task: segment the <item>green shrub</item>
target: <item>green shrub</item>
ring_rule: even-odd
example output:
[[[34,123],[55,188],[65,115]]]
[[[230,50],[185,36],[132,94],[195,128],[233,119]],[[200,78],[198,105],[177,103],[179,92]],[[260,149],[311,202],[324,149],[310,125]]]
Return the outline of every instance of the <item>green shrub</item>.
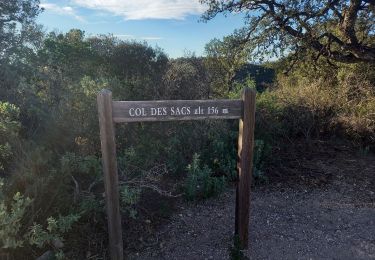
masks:
[[[38,246],[36,247],[41,248],[48,246],[53,246],[56,241],[63,242],[63,234],[67,232],[71,229],[73,224],[79,220],[80,215],[76,214],[70,214],[66,216],[59,216],[58,218],[50,217],[46,220],[47,224],[45,228],[40,224],[35,223],[31,226],[29,231],[24,238],[27,238],[30,245]],[[54,246],[58,248],[61,246]]]
[[[253,167],[253,176],[255,179],[255,181],[262,182],[266,182],[269,180],[268,179],[263,170],[269,157],[271,149],[271,146],[263,141],[264,140],[255,140],[254,148]]]
[[[5,200],[1,199],[0,204],[0,247],[6,249],[14,249],[18,248],[23,247],[25,241],[20,232],[26,230],[22,225],[22,221],[25,215],[26,211],[32,202],[30,198],[24,198],[18,191],[13,197],[13,199],[9,206],[7,206]]]
[[[14,105],[7,102],[0,102],[0,173],[4,171],[9,164],[13,155],[14,151],[12,143],[18,138],[18,135],[21,125],[19,121],[19,115],[20,111],[19,108]]]
[[[61,171],[65,174],[70,174],[76,178],[85,179],[85,181],[91,180],[93,181],[101,179],[102,175],[102,169],[100,159],[92,155],[84,156],[69,152],[63,155],[60,160],[60,165]]]
[[[18,253],[25,248],[35,246],[39,248],[50,248],[54,250],[56,249],[61,254],[60,248],[63,247],[63,243],[64,239],[63,235],[70,230],[73,224],[78,221],[81,215],[75,214],[71,214],[64,216],[59,215],[58,218],[50,217],[46,219],[47,224],[43,228],[43,225],[34,222],[32,225],[29,225],[28,216],[28,210],[32,203],[31,199],[22,195],[19,192],[15,193],[11,202],[7,203],[3,195],[0,198],[0,247],[10,253]],[[1,195],[3,183],[1,181],[0,186]]]
[[[185,182],[185,191],[186,197],[190,200],[201,198],[207,198],[218,194],[224,190],[226,186],[226,180],[225,176],[217,177],[212,176],[212,172],[210,168],[206,165],[201,166],[200,160],[198,154],[194,154],[192,162],[188,165],[187,170],[187,178]]]
[[[10,178],[7,179],[6,193],[8,197],[17,192],[21,192],[25,196],[29,197],[33,199],[33,205],[30,214],[30,221],[42,222],[50,216],[63,212],[65,213],[74,207],[74,201],[76,186],[72,177],[72,172],[62,168],[61,165],[65,163],[61,161],[62,155],[57,154],[56,152],[31,143],[24,146],[24,152],[18,162],[17,167],[13,171]]]
[[[140,198],[141,190],[140,188],[135,188],[131,187],[128,185],[122,185],[120,188],[120,194],[121,210],[126,213],[128,213],[131,218],[135,219],[137,214],[136,205],[138,202]]]
[[[209,124],[209,128],[204,132],[207,132],[207,136],[204,141],[206,145],[202,147],[200,152],[201,156],[200,155],[201,160],[205,162],[208,166],[214,172],[216,176],[224,176],[229,181],[235,181],[237,178],[237,145],[236,147],[238,136],[238,121],[214,121]]]

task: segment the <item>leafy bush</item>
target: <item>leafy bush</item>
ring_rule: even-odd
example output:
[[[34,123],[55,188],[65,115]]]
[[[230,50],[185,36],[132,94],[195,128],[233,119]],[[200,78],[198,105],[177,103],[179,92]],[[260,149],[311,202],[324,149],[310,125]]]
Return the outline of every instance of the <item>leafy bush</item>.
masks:
[[[0,205],[0,244],[1,248],[8,249],[15,249],[23,246],[24,242],[24,239],[20,233],[24,228],[21,224],[27,209],[31,203],[31,199],[25,198],[19,193],[14,194],[13,199],[9,207],[7,207],[5,201],[1,198]]]
[[[78,155],[74,153],[69,152],[65,154],[64,154],[61,159],[61,167],[62,171],[68,171],[72,173],[89,174],[95,176],[97,176],[101,174],[101,164],[99,159],[93,155],[85,156]]]
[[[12,142],[19,137],[18,135],[21,125],[19,121],[19,115],[20,111],[19,108],[14,105],[7,102],[0,102],[0,173],[4,171],[9,164],[9,160],[10,162],[14,151]]]
[[[135,219],[137,214],[137,211],[135,207],[138,202],[140,198],[141,189],[139,188],[133,188],[128,185],[122,185],[120,188],[120,194],[121,208],[124,212],[128,213],[131,218]]]
[[[188,173],[187,178],[185,182],[185,193],[188,199],[191,200],[201,198],[207,198],[218,194],[223,191],[226,186],[226,179],[224,176],[220,177],[216,177],[212,176],[212,172],[210,168],[206,165],[201,166],[200,160],[198,154],[194,154],[192,162],[188,165],[187,169]]]
[[[61,256],[62,252],[60,249],[64,246],[63,243],[64,239],[63,234],[69,231],[74,223],[78,221],[81,215],[75,214],[71,214],[64,216],[59,215],[59,218],[49,217],[47,219],[47,224],[45,228],[40,224],[34,222],[30,226],[26,220],[28,209],[32,203],[32,199],[22,196],[19,192],[15,193],[11,202],[10,202],[8,206],[3,196],[0,197],[0,247],[10,253],[18,253],[26,247],[35,246],[39,248],[50,248],[56,250]],[[3,183],[2,181],[0,186],[1,195]]]
[[[263,170],[268,159],[269,159],[271,148],[271,146],[263,141],[264,140],[255,140],[254,148],[253,167],[253,177],[254,177],[256,181],[262,182],[266,182],[269,180],[268,179]]]
[[[35,223],[30,227],[30,231],[26,235],[27,240],[30,245],[34,245],[40,248],[42,248],[48,245],[53,246],[58,249],[63,246],[63,239],[62,235],[71,229],[73,224],[79,220],[80,216],[77,214],[70,214],[66,216],[60,216],[56,219],[57,218],[51,217],[47,218],[47,224],[45,228],[40,224]]]

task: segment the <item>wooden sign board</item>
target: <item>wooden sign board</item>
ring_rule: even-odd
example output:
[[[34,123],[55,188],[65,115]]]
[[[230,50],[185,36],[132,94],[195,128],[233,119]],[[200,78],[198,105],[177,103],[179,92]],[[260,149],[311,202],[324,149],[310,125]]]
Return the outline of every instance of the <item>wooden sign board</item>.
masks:
[[[124,259],[123,252],[123,247],[118,187],[118,175],[114,126],[115,123],[132,122],[165,121],[217,119],[239,119],[238,154],[238,181],[236,201],[235,224],[235,234],[237,234],[242,248],[248,248],[248,242],[249,210],[250,204],[250,189],[252,174],[252,168],[254,137],[255,109],[255,91],[245,88],[242,95],[242,99],[236,100],[174,100],[152,101],[112,101],[112,93],[107,90],[102,90],[97,96],[100,131],[103,170],[104,176],[106,208],[108,218],[109,246],[111,259],[120,260]]]
[[[242,117],[242,100],[172,100],[168,101],[113,101],[113,121],[117,123],[124,122],[164,121],[189,120],[218,119],[237,119]]]

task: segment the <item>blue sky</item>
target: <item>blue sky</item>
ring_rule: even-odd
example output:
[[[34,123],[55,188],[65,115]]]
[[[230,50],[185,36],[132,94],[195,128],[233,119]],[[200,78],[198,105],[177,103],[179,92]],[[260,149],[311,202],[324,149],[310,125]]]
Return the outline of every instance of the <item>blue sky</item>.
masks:
[[[76,28],[84,30],[87,36],[99,34],[112,34],[122,39],[146,41],[152,46],[159,46],[172,58],[183,56],[186,50],[194,52],[198,56],[203,54],[205,44],[214,38],[220,38],[233,32],[235,28],[239,28],[244,24],[241,15],[229,15],[227,18],[221,15],[206,23],[199,21],[201,14],[205,11],[205,6],[201,5],[198,0],[59,0],[41,0],[41,5],[45,10],[38,18],[38,22],[44,25],[47,31],[56,30],[61,32],[65,32],[72,28]]]

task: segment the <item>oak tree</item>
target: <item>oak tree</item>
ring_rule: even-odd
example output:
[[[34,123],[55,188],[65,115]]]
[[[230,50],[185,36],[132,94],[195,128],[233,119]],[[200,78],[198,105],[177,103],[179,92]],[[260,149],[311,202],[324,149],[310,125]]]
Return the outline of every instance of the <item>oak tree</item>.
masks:
[[[203,19],[207,21],[213,18],[218,14],[239,13],[244,15],[245,25],[241,30],[243,43],[253,43],[253,55],[279,56],[285,54],[294,54],[295,57],[307,51],[313,51],[315,58],[324,57],[332,61],[347,63],[367,62],[375,63],[375,0],[302,0],[296,1],[282,0],[201,0],[202,3],[208,5],[208,10],[203,14]]]

